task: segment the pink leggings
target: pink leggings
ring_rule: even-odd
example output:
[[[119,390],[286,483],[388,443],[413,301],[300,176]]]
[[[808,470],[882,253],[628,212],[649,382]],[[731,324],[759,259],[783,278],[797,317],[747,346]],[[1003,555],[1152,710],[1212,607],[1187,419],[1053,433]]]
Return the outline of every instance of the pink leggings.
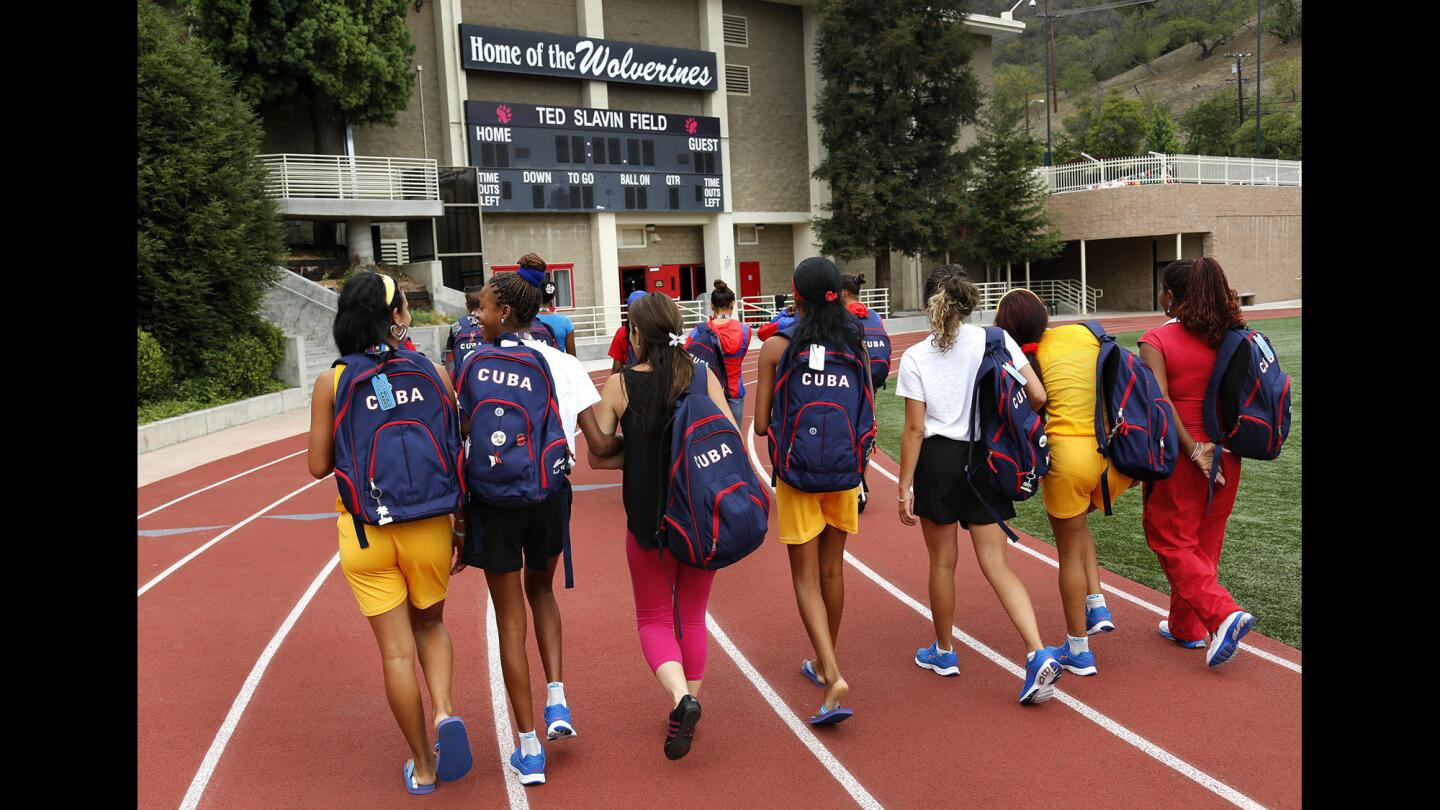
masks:
[[[668,661],[680,661],[687,681],[702,680],[706,662],[708,636],[705,623],[705,613],[715,572],[679,564],[671,554],[641,548],[632,533],[626,532],[627,560],[631,576],[638,631],[643,654],[653,672]],[[672,583],[677,597],[683,639],[676,639],[674,629],[675,607],[672,601]]]

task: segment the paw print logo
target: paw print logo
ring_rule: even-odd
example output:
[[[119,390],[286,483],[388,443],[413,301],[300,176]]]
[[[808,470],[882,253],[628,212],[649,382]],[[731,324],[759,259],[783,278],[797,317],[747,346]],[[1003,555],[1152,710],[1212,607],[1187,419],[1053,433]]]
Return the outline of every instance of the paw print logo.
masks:
[[[512,112],[508,105],[502,104],[496,108],[496,115],[501,124],[508,124],[512,117]]]
[[[698,123],[694,117],[688,117],[684,125],[687,134],[694,135],[698,129]]]

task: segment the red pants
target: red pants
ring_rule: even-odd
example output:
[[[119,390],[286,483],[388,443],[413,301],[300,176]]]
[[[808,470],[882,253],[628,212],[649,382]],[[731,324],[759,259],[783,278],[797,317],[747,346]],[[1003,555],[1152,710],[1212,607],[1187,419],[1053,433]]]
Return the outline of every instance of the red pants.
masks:
[[[1239,458],[1227,453],[1223,456],[1221,472],[1226,480],[1225,485],[1216,487],[1208,516],[1204,514],[1208,480],[1201,468],[1182,456],[1178,459],[1174,475],[1168,479],[1147,483],[1143,512],[1143,525],[1148,546],[1155,552],[1171,587],[1171,602],[1168,622],[1171,633],[1181,640],[1199,640],[1216,631],[1227,616],[1240,609],[1227,590],[1217,582],[1217,567],[1223,544],[1226,524],[1233,507],[1238,489],[1241,467]]]

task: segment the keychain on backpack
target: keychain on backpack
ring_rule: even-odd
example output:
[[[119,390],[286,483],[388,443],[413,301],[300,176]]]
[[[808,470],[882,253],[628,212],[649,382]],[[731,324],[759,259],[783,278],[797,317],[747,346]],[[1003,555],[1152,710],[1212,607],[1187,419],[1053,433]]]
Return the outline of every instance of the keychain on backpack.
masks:
[[[380,410],[388,411],[396,407],[396,403],[393,392],[393,388],[384,372],[372,377],[371,382]]]

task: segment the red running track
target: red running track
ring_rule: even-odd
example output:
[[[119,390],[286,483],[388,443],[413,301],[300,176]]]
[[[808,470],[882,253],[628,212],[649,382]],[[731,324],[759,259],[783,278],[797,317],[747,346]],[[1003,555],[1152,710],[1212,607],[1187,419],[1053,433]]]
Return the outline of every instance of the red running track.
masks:
[[[1111,806],[1194,805],[1299,806],[1300,675],[1245,651],[1220,670],[1207,670],[1201,653],[1170,646],[1154,635],[1155,613],[1113,595],[1108,600],[1119,629],[1093,640],[1100,676],[1062,676],[1058,690],[1087,707],[1083,713],[1057,699],[1038,707],[1017,706],[1018,676],[961,642],[959,678],[943,679],[913,666],[914,649],[930,641],[930,621],[851,564],[846,569],[847,600],[839,653],[856,716],[841,726],[815,730],[809,749],[714,637],[702,698],[705,711],[691,756],[673,764],[660,753],[667,704],[640,655],[622,543],[624,518],[618,486],[577,492],[573,527],[577,589],[556,589],[565,621],[566,682],[579,736],[547,747],[549,784],[515,793],[526,804],[615,807],[670,801],[702,806],[849,805],[901,807],[933,804],[939,789],[963,803],[1011,806],[1032,802],[1035,790],[1064,785],[1089,802]],[[336,553],[334,519],[281,520],[260,515],[139,596],[139,807],[173,807],[180,804],[251,670],[299,599]],[[319,806],[388,807],[406,800],[398,776],[408,752],[385,703],[375,644],[340,572],[331,570],[270,661],[203,788],[201,807]],[[710,613],[794,723],[817,710],[820,692],[796,672],[810,650],[795,607],[783,548],[770,541],[748,561],[718,575]],[[492,712],[483,574],[469,569],[454,578],[446,616],[456,651],[454,702],[468,725],[477,765],[463,781],[441,785],[429,804],[510,804]],[[921,605],[926,601],[927,560],[918,529],[903,527],[889,506],[896,485],[871,469],[872,504],[848,548],[854,560]],[[161,510],[141,521],[141,529],[233,525],[311,480],[298,455]],[[976,565],[962,531],[955,623],[966,641],[1018,664],[1024,648]],[[138,490],[141,512],[304,447],[303,434],[215,462]],[[1047,641],[1064,636],[1054,567],[1017,550],[1010,563],[1030,591]],[[138,538],[141,582],[222,531]],[[327,480],[272,509],[269,516],[333,512],[334,486]],[[1104,583],[1160,607],[1166,596],[1104,571]],[[1252,632],[1247,642],[1297,666],[1300,652]],[[619,473],[590,471],[583,460],[573,476],[576,485],[618,483]],[[1124,497],[1116,519],[1139,519],[1135,496]],[[544,680],[531,639],[533,692],[540,697]],[[924,334],[896,336],[895,358]],[[1053,548],[1026,536],[1024,544],[1053,560]],[[1114,332],[1163,321],[1151,316],[1144,323],[1105,324]],[[754,446],[763,467],[764,438]]]

